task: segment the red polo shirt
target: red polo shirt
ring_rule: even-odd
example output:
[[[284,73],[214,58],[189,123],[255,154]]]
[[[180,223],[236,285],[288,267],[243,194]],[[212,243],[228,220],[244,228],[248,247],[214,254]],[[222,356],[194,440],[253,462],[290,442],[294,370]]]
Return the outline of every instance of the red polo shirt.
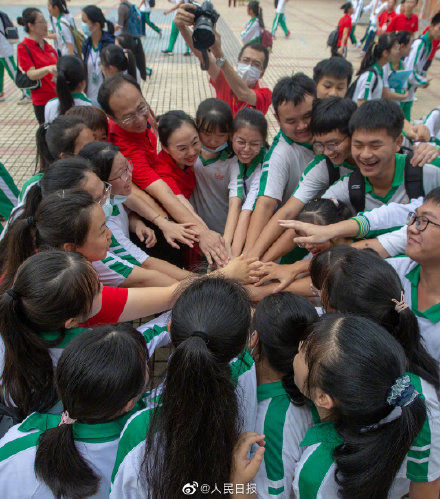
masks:
[[[109,119],[109,141],[119,147],[124,157],[131,160],[133,166],[132,179],[135,184],[143,190],[152,183],[160,179],[153,167],[157,157],[157,140],[153,132],[148,127],[145,132],[139,133],[127,132],[114,122]]]
[[[45,42],[43,50],[34,40],[25,37],[22,42],[17,45],[17,56],[18,64],[22,71],[26,72],[33,67],[37,69],[56,64],[58,57],[56,51],[49,43]],[[33,105],[45,105],[51,99],[57,97],[56,89],[52,74],[49,73],[41,79],[41,84],[39,88],[31,91],[31,97]],[[29,50],[31,56],[23,45],[23,42]]]
[[[379,14],[378,19],[379,27],[385,29],[394,17],[397,15],[395,11],[388,12],[390,11],[386,10]]]
[[[387,27],[387,32],[402,31],[409,31],[412,33],[418,32],[418,16],[413,13],[409,19],[404,13],[401,13],[392,18]]]
[[[226,102],[231,108],[234,117],[237,112],[246,107],[253,107],[265,114],[266,114],[271,103],[272,91],[268,88],[260,88],[258,81],[255,87],[251,89],[256,93],[256,106],[251,106],[243,101],[239,101],[231,89],[222,72],[220,71],[215,81],[209,79],[216,92],[216,97]]]
[[[348,34],[349,35],[352,28],[352,22],[350,14],[346,14],[339,20],[338,25],[338,41],[337,46],[339,47],[341,46],[343,33],[345,28],[348,28]],[[346,46],[348,41],[349,37],[350,36],[347,36],[345,43]]]
[[[183,195],[188,199],[189,199],[194,189],[196,180],[195,179],[195,175],[192,166],[184,169],[180,168],[169,154],[162,150],[158,155],[154,168],[156,173],[167,183],[175,195]]]
[[[432,43],[432,50],[428,58],[428,60],[433,60],[434,57],[436,52],[438,49],[440,42],[440,40],[434,40],[430,43]],[[430,27],[430,24],[423,32],[423,34],[426,34]]]

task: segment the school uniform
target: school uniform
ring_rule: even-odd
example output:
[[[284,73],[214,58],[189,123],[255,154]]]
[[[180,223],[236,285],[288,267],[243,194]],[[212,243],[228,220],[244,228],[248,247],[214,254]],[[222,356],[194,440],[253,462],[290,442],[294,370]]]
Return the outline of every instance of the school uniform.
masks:
[[[403,61],[399,60],[397,67],[394,67],[392,62],[387,63],[383,68],[383,88],[388,88],[391,92],[401,94],[405,92],[407,85],[405,85],[405,88],[399,88],[390,86],[389,81],[390,76],[396,71],[404,70],[405,68]]]
[[[438,398],[434,387],[416,375],[408,373],[415,388],[424,398],[427,409],[427,417],[421,430],[413,442],[394,479],[388,495],[388,499],[399,499],[408,494],[411,481],[418,482],[428,482],[436,480],[440,475],[440,414]],[[335,448],[345,443],[330,420],[315,425],[309,429],[301,445],[304,451],[296,468],[294,480],[292,485],[295,498],[320,499],[337,499],[339,487],[335,479],[336,466],[333,455]]]
[[[231,179],[229,185],[229,198],[236,197],[240,198],[242,201],[242,210],[248,210],[253,211],[257,199],[260,181],[262,163],[266,152],[264,146],[260,151],[260,152],[252,161],[248,167],[236,158],[236,160],[233,164],[231,170]]]
[[[132,416],[128,421],[122,433],[112,476],[112,483],[110,497],[118,498],[123,497],[146,497],[145,484],[139,481],[140,471],[145,451],[145,439],[150,423],[154,408],[149,407],[147,402],[147,408]],[[237,358],[230,362],[231,376],[239,404],[240,420],[245,421],[239,431],[254,431],[256,418],[256,389],[256,381],[255,366],[249,352],[246,351]],[[159,399],[157,403],[160,405],[160,397],[152,396],[151,401]]]
[[[280,25],[283,31],[286,36],[291,33],[290,32],[286,24],[285,12],[286,4],[286,0],[278,0],[278,4],[277,4],[275,17],[273,23],[271,33],[273,37]]]
[[[186,199],[190,198],[195,186],[196,181],[194,171],[192,166],[186,166],[182,168],[178,166],[174,159],[166,152],[163,149],[158,155],[155,163],[154,164],[154,169],[157,175],[163,180],[164,180],[176,196],[183,195]]]
[[[257,392],[258,403],[257,410],[257,419],[255,431],[265,435],[265,453],[259,470],[253,481],[256,485],[257,494],[259,498],[286,498],[290,496],[291,486],[293,479],[295,467],[301,456],[303,450],[300,445],[307,431],[313,424],[311,411],[309,405],[297,406],[292,403],[289,396],[283,387],[282,381],[267,383],[257,386]]]
[[[382,98],[382,94],[384,83],[383,69],[375,62],[370,69],[364,72],[358,78],[352,99],[357,105],[358,100],[369,100]]]
[[[146,35],[146,31],[145,24],[149,26],[155,31],[160,34],[162,30],[155,24],[150,20],[151,10],[152,10],[148,0],[144,0],[140,8],[142,22],[141,29],[141,35],[144,36]]]
[[[139,265],[139,262],[133,263],[130,258],[121,257],[109,250],[103,260],[91,262],[93,267],[98,275],[100,281],[103,285],[118,287],[124,283],[133,270],[134,267]],[[119,245],[115,238],[112,242],[115,248],[119,249]]]
[[[18,203],[18,199],[19,191],[13,180],[11,176],[5,167],[1,162],[0,164],[0,217],[6,221],[7,221],[12,211]],[[2,232],[3,228],[0,224],[0,232]]]
[[[312,199],[321,196],[330,185],[329,173],[327,165],[327,157],[322,154],[318,155],[315,155],[314,159],[308,164],[303,173],[299,182],[292,195],[303,203],[305,204]],[[334,168],[339,170],[340,177],[350,173],[358,167],[352,165],[347,162],[344,162],[339,165],[332,164]]]
[[[258,17],[254,17],[247,23],[246,23],[244,31],[240,35],[241,40],[244,46],[248,43],[255,42],[260,42],[262,31]]]
[[[44,119],[45,123],[50,123],[59,116],[59,98],[57,97],[47,102],[45,106]],[[71,94],[74,102],[73,106],[91,106],[93,105],[91,101],[84,93],[80,92],[74,92]]]
[[[377,0],[371,0],[371,2],[365,7],[364,12],[371,11],[369,20],[369,24],[366,30],[362,41],[365,41],[363,52],[366,52],[369,46],[374,40],[377,31],[378,25],[378,17],[383,10],[387,8],[387,3],[386,1],[375,4]]]
[[[193,167],[196,183],[190,201],[196,212],[203,220],[211,230],[223,234],[226,222],[228,211],[228,200],[230,176],[230,172],[232,165],[235,161],[235,157],[229,148],[220,152],[211,159],[206,160],[200,155]]]
[[[429,129],[431,136],[431,142],[433,142],[437,145],[440,145],[440,106],[431,111],[426,118],[424,122],[425,126]]]
[[[59,56],[69,55],[67,44],[73,44],[74,55],[78,55],[73,35],[69,27],[76,28],[75,23],[73,17],[69,14],[64,14],[62,13],[57,17],[52,16],[50,20],[53,32],[56,34],[55,47],[57,51]]]

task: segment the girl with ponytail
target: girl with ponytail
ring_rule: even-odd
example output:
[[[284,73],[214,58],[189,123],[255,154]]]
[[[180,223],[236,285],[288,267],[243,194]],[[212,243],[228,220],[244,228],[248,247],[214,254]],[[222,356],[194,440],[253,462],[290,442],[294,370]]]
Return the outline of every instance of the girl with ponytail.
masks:
[[[353,94],[350,96],[350,88],[347,95],[351,97],[354,102],[359,106],[366,100],[378,99],[382,98],[382,94],[384,86],[383,73],[383,68],[392,58],[392,52],[400,52],[400,45],[394,33],[387,33],[380,36],[377,43],[370,44],[362,60],[357,79],[353,84]]]
[[[300,342],[305,339],[307,328],[317,320],[318,316],[312,304],[306,299],[291,293],[277,293],[264,298],[257,306],[253,316],[252,330],[249,345],[256,364],[257,382],[257,419],[255,431],[265,434],[265,453],[262,465],[254,481],[257,486],[257,490],[262,497],[271,497],[271,489],[277,489],[277,494],[288,497],[293,479],[294,469],[301,455],[300,444],[308,428],[312,426],[312,414],[309,406],[294,382],[293,359],[298,352]]]
[[[57,97],[49,101],[45,107],[45,123],[51,123],[57,116],[65,114],[72,106],[92,106],[91,102],[84,93],[86,82],[86,72],[83,62],[77,56],[71,55],[67,55],[59,58],[57,62],[57,76],[56,87]]]
[[[130,325],[123,324],[116,326],[104,326],[77,337],[66,347],[59,360],[55,377],[56,385],[64,410],[62,415],[35,412],[21,424],[12,428],[0,442],[0,471],[2,478],[0,489],[2,497],[16,496],[19,476],[20,495],[27,498],[34,494],[40,497],[108,497],[111,474],[121,431],[131,414],[143,404],[138,401],[148,382],[148,372],[146,365],[148,354],[144,338]]]
[[[117,74],[122,73],[128,74],[134,78],[140,85],[141,81],[141,77],[137,73],[136,61],[133,52],[128,49],[124,49],[115,44],[116,45],[109,45],[104,48],[101,53],[101,68],[105,78],[108,78]]]
[[[293,491],[296,498],[341,498],[346,499],[389,498],[396,499],[408,495],[412,497],[438,497],[440,489],[440,445],[439,405],[435,389],[422,378],[408,371],[408,361],[402,347],[385,329],[366,318],[340,314],[326,316],[313,325],[294,360],[295,383],[305,396],[313,400],[322,421],[309,429],[302,443],[304,451],[295,471]]]
[[[249,21],[245,26],[244,31],[240,35],[243,45],[254,42],[261,43],[261,35],[265,28],[263,18],[263,13],[262,8],[259,1],[255,0],[251,0],[248,4],[247,8],[247,12],[251,19]]]

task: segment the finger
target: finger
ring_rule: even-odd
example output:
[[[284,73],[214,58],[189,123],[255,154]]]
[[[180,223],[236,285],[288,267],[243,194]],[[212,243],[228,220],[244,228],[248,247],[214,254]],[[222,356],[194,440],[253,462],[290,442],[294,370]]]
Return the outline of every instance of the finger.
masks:
[[[143,242],[144,242],[145,238],[142,232],[138,233],[137,234],[137,235],[140,241]]]
[[[293,243],[294,241],[297,245],[299,244],[310,243],[314,243],[314,236],[301,236],[303,237],[299,237],[293,238]]]
[[[174,240],[170,238],[166,238],[167,243],[172,247],[176,249],[180,249],[180,247]]]
[[[265,436],[264,434],[260,434],[253,432],[249,432],[243,435],[242,442],[239,442],[239,446],[237,454],[241,459],[246,459],[249,450],[251,446],[259,441],[264,440]]]

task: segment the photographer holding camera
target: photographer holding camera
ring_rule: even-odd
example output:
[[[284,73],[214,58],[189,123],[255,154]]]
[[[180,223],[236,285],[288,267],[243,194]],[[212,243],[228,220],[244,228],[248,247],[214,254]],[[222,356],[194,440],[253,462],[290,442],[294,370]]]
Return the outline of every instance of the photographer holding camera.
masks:
[[[236,70],[226,59],[221,46],[221,38],[214,25],[218,15],[209,2],[205,2],[202,6],[191,4],[181,4],[178,10],[174,22],[187,44],[208,72],[210,78],[210,82],[216,90],[216,97],[228,103],[232,110],[234,116],[240,110],[249,106],[257,109],[266,114],[271,103],[272,91],[268,88],[260,88],[259,81],[263,76],[269,61],[269,54],[266,48],[259,43],[252,42],[243,46],[238,56],[238,62]],[[194,32],[189,28],[194,26]]]

